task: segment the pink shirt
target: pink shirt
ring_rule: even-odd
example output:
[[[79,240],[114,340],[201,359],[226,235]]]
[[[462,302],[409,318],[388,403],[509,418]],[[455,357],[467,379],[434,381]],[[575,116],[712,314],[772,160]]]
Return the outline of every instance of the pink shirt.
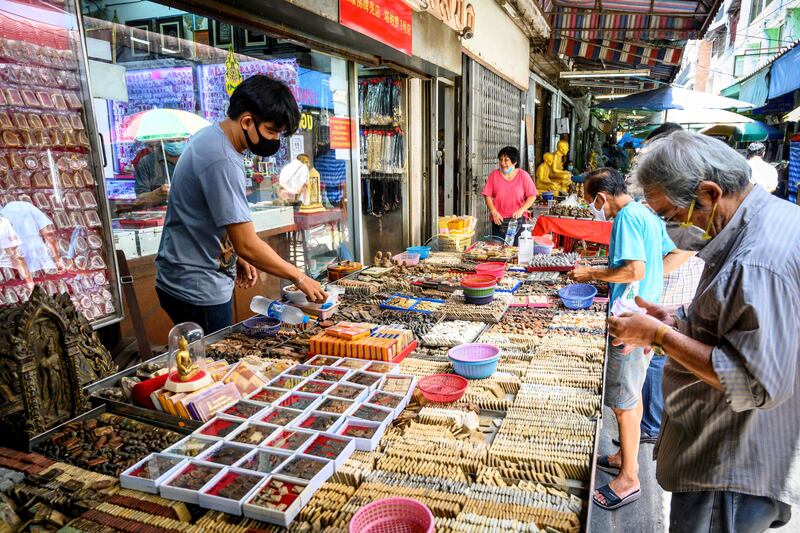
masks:
[[[503,218],[511,218],[514,212],[521,208],[527,198],[531,196],[536,196],[538,192],[531,177],[526,171],[519,169],[514,179],[509,181],[504,178],[502,172],[497,169],[491,172],[483,189],[482,194],[493,199],[494,206]]]

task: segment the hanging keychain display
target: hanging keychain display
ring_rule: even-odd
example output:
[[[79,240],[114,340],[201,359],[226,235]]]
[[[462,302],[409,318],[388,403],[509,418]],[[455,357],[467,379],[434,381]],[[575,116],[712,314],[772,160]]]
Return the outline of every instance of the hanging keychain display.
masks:
[[[362,179],[362,204],[364,212],[377,217],[400,208],[402,204],[401,179],[405,172],[405,135],[403,127],[402,104],[402,80],[386,76],[361,79],[359,83],[360,131],[360,147],[359,162]]]

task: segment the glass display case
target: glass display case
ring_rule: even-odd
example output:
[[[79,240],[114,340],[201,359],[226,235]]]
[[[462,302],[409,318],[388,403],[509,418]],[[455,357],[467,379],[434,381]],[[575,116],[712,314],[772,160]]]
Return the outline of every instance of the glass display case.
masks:
[[[120,289],[102,171],[89,89],[86,57],[76,5],[73,1],[25,1],[3,0],[0,4],[0,307],[27,300],[34,285],[40,285],[51,295],[67,293],[86,318],[97,327],[121,319]]]
[[[115,63],[102,86],[119,88],[97,93],[95,103],[97,127],[105,141],[106,164],[104,170],[117,245],[128,258],[156,254],[169,195],[169,180],[180,155],[169,154],[161,144],[135,137],[129,128],[138,113],[155,109],[188,111],[213,124],[225,119],[228,106],[228,65],[237,70],[243,79],[259,73],[281,81],[291,89],[301,109],[300,129],[282,138],[280,150],[272,157],[259,157],[245,151],[246,188],[255,229],[259,232],[285,227],[297,228],[290,254],[316,275],[337,257],[339,244],[350,239],[346,226],[346,182],[352,171],[350,147],[354,141],[351,127],[348,61],[318,52],[298,44],[149,1],[114,2],[99,0],[84,3],[83,16],[86,40],[91,42],[90,58]],[[308,170],[303,173],[290,172],[301,160]],[[308,194],[313,182],[317,194]],[[305,231],[316,227],[315,234]]]

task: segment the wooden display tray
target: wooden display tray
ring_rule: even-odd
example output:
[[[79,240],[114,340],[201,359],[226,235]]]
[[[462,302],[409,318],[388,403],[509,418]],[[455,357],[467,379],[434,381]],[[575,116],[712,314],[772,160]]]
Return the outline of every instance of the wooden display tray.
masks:
[[[383,361],[373,360],[378,362],[399,363],[402,361],[416,349],[418,345],[418,341],[414,340],[399,354],[396,357],[389,361]],[[330,354],[322,354],[309,349],[309,359],[317,355],[324,355],[328,356]],[[339,357],[344,358],[359,359],[367,361],[374,361],[372,360],[364,359],[356,357],[350,356],[330,356],[333,357]]]

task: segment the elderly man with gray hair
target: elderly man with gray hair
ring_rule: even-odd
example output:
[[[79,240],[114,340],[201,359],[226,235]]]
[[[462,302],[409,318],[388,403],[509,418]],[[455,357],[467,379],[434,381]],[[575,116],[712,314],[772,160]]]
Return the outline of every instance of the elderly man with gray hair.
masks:
[[[800,473],[800,278],[800,208],[770,195],[762,188],[751,184],[748,162],[721,141],[697,133],[679,132],[653,141],[640,153],[633,175],[643,189],[648,204],[668,225],[668,231],[679,249],[696,250],[707,265],[690,308],[673,310],[639,299],[648,314],[631,314],[609,319],[609,332],[625,347],[648,346],[670,357],[663,370],[664,419],[654,454],[657,460],[657,478],[663,489],[672,492],[670,530],[677,532],[754,532],[782,526],[790,520],[792,498],[797,498]]]

